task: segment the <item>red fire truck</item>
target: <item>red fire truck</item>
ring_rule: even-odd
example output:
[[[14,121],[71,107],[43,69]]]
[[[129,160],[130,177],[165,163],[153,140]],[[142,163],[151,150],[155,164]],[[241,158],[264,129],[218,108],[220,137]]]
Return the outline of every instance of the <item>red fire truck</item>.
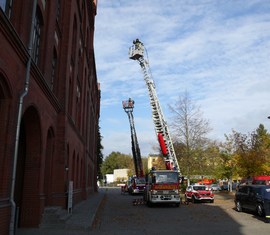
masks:
[[[173,204],[178,207],[180,205],[179,182],[179,173],[178,171],[170,170],[153,170],[147,175],[146,180],[146,187],[144,193],[144,200],[148,206],[152,206],[152,204],[165,204],[163,203],[169,204]]]

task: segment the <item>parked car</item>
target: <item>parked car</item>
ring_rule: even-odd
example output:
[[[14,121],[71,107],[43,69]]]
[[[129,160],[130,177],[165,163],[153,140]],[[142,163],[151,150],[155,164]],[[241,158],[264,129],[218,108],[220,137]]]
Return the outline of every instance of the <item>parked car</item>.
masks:
[[[205,185],[191,185],[187,187],[185,194],[185,200],[187,201],[191,201],[194,203],[198,201],[208,201],[212,203],[214,202],[214,195],[212,192],[212,191],[207,190]]]
[[[239,213],[240,212],[244,210],[247,210],[255,212],[260,216],[265,216],[268,223],[269,221],[270,223],[270,185],[240,185],[238,189],[235,194],[235,200],[234,198],[236,209]]]
[[[223,183],[223,184],[220,188],[222,189],[220,190],[229,191],[230,189],[234,190],[238,189],[237,188],[238,183],[232,182],[231,184],[226,182],[227,183]]]
[[[219,185],[217,184],[212,184],[210,187],[212,191],[221,191],[221,189]]]
[[[225,190],[228,191],[228,184],[227,183],[225,184],[224,182],[222,186],[221,184],[221,190]]]

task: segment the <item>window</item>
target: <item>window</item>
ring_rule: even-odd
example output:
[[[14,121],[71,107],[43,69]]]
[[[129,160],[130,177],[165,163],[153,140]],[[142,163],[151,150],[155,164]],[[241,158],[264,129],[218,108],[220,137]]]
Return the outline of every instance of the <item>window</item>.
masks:
[[[77,21],[75,16],[74,19],[73,24],[73,28],[72,43],[72,53],[71,55],[73,59],[73,63],[75,64],[76,51],[77,39]]]
[[[9,19],[11,15],[12,1],[13,0],[0,0],[0,6],[4,12],[5,12],[8,17]]]
[[[246,194],[248,194],[249,190],[250,189],[246,186],[241,187],[239,188],[239,192]]]
[[[68,101],[68,112],[71,116],[72,114],[73,98],[73,82],[71,77],[70,76],[69,82],[69,86]]]
[[[0,0],[0,7],[4,10],[5,9],[6,1],[7,0]]]
[[[81,124],[81,87],[79,82],[77,78],[76,94],[76,121],[77,125],[79,128],[80,130]]]
[[[51,89],[53,89],[54,85],[54,81],[56,76],[57,62],[57,54],[55,49],[54,49],[52,61],[52,66],[51,81]]]
[[[267,187],[261,190],[264,190],[264,198],[270,200],[270,187]]]
[[[197,191],[198,190],[206,190],[206,187],[204,186],[194,186],[193,189]]]
[[[57,2],[57,11],[56,20],[59,22],[61,11],[61,1],[59,0]]]
[[[34,23],[33,42],[32,53],[32,58],[33,60],[37,65],[39,53],[40,40],[41,32],[41,21],[38,12],[37,12]]]

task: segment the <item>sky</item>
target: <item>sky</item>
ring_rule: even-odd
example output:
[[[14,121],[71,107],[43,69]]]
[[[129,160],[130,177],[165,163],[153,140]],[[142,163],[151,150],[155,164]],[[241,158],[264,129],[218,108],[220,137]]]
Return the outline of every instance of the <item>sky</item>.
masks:
[[[208,120],[212,129],[208,136],[212,140],[225,141],[224,134],[230,134],[234,130],[246,134],[252,132],[262,123],[269,132],[270,129],[270,101],[270,0],[135,0],[98,0],[97,11],[95,22],[94,46],[97,75],[101,90],[101,97],[100,130],[102,137],[103,153],[104,157],[108,156],[112,151],[131,155],[131,135],[128,117],[122,107],[122,101],[131,98],[136,102],[133,113],[137,137],[142,156],[146,157],[150,154],[156,153],[158,143],[152,119],[150,102],[147,87],[144,80],[141,68],[137,61],[129,59],[128,50],[133,44],[133,40],[138,38],[144,45],[147,52],[149,64],[156,87],[157,94],[165,119],[168,123],[172,122],[172,114],[168,105],[174,106],[186,91],[194,104],[199,107],[203,114],[202,118]]]

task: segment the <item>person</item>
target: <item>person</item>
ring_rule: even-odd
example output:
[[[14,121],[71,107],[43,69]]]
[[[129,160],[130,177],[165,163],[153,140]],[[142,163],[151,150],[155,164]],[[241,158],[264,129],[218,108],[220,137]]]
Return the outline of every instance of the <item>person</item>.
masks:
[[[140,41],[141,40],[137,39],[133,41],[133,43],[135,46],[135,50],[140,49],[141,49],[142,44],[143,45]]]

